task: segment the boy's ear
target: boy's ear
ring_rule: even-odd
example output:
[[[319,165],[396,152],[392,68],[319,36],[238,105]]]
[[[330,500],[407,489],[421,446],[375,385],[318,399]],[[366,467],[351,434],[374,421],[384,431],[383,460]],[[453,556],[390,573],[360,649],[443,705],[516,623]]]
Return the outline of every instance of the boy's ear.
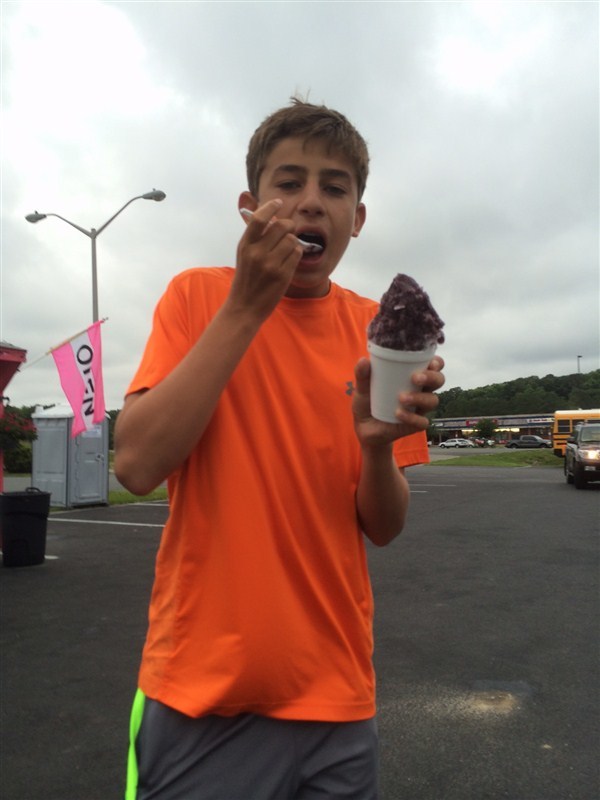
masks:
[[[258,206],[258,202],[254,197],[249,191],[245,191],[240,194],[238,201],[238,210],[246,208],[252,211],[256,210]]]
[[[359,203],[356,210],[355,214],[355,218],[354,225],[352,233],[352,237],[358,237],[361,230],[366,220],[366,207],[363,203]]]

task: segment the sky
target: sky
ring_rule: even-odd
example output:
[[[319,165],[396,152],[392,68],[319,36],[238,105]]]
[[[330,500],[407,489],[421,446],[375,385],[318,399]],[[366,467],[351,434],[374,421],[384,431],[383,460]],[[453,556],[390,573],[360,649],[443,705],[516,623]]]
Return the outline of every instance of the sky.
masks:
[[[55,216],[30,225],[24,217],[34,211],[57,214],[87,230],[100,227],[129,200],[155,188],[167,193],[164,202],[134,200],[97,238],[98,295],[102,332],[106,408],[118,409],[143,352],[156,303],[174,274],[194,266],[235,265],[236,246],[244,225],[237,211],[237,196],[247,188],[244,165],[248,139],[262,120],[296,94],[343,112],[370,145],[371,170],[365,195],[367,222],[333,275],[335,282],[378,301],[397,272],[409,274],[423,286],[445,323],[445,388],[469,389],[529,376],[562,375],[599,369],[599,4],[595,2],[425,2],[194,2],[2,1],[0,339],[27,351],[27,361],[4,391],[15,406],[66,402],[48,350],[92,323],[91,239]]]

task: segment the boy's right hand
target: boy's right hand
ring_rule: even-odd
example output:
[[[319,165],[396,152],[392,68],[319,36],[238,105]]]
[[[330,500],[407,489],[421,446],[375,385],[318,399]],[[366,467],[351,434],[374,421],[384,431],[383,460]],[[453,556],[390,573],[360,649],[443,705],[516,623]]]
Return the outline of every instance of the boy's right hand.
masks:
[[[229,300],[245,310],[252,310],[262,321],[270,315],[281,298],[286,292],[303,254],[303,250],[293,234],[295,226],[292,220],[282,219],[274,217],[283,204],[281,200],[273,199],[259,207],[247,223],[247,227],[239,242],[237,250],[236,269]]]

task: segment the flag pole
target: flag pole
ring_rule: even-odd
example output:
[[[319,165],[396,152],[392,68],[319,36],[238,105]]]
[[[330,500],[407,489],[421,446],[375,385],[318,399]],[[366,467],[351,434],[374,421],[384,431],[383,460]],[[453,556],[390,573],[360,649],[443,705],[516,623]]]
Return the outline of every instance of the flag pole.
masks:
[[[37,363],[49,355],[54,351],[76,338],[86,332],[91,326],[87,326],[87,327],[68,338],[59,344],[51,348],[45,353],[40,356],[33,361],[28,363],[20,368],[19,372],[29,368]],[[92,325],[97,324],[102,324],[110,318],[106,317],[100,320],[96,323],[92,323]]]
[[[85,328],[68,338],[59,344],[55,346],[50,348],[42,357],[44,357],[50,354],[55,350],[63,346],[84,333],[92,326],[87,326]],[[92,325],[97,324],[102,324],[109,318],[107,317],[92,323]]]

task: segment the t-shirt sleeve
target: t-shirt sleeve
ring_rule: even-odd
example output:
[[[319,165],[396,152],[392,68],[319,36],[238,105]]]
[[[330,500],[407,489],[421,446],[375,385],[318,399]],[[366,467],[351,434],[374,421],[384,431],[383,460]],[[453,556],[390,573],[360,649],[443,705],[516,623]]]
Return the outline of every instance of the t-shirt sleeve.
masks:
[[[140,365],[126,392],[128,394],[152,388],[163,380],[185,356],[192,344],[190,335],[186,300],[177,283],[173,279],[159,301],[154,312],[151,333],[146,344]]]
[[[396,462],[399,467],[407,467],[419,464],[426,464],[430,461],[427,441],[426,432],[418,432],[394,441],[394,455]]]

